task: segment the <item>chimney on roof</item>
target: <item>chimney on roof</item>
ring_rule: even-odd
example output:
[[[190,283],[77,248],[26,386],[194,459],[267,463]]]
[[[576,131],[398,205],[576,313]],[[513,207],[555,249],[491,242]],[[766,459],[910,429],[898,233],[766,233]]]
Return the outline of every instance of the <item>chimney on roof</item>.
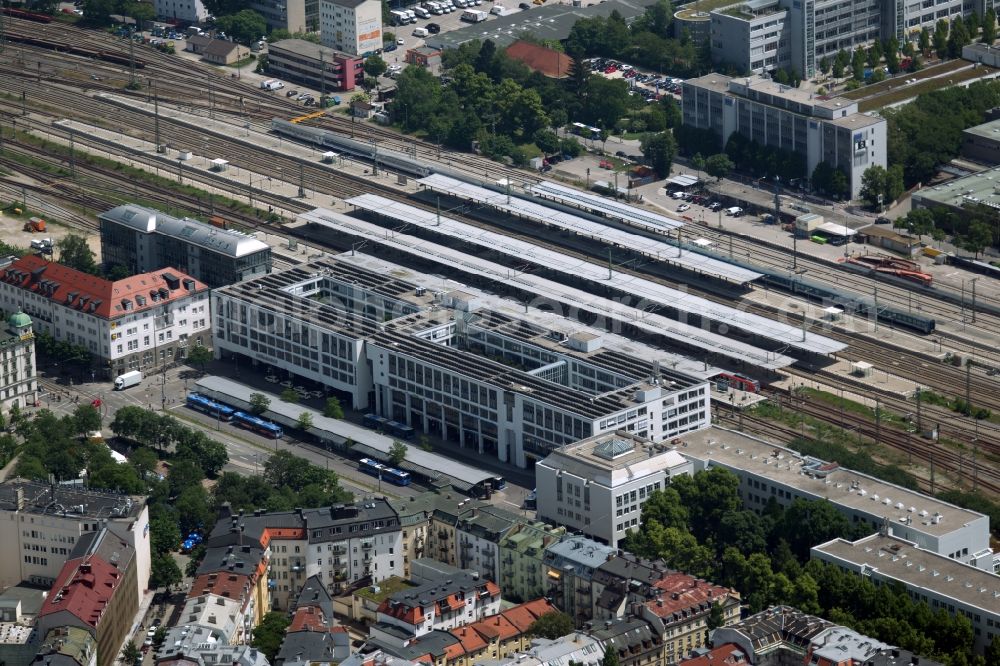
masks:
[[[24,491],[22,487],[18,487],[15,493],[17,510],[22,511],[26,505],[26,501]]]

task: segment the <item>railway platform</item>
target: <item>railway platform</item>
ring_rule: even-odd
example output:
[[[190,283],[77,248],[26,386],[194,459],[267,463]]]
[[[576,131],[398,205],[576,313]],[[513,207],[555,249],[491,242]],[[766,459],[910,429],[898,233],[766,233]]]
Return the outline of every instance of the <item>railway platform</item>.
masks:
[[[731,408],[742,410],[753,406],[759,403],[768,400],[766,396],[756,393],[745,391],[731,387],[724,391],[719,390],[718,386],[713,382],[711,388],[711,399],[714,405],[723,404]]]
[[[864,365],[845,360],[839,360],[833,364],[824,368],[822,373],[812,375],[807,379],[797,376],[785,376],[771,383],[771,387],[778,390],[789,392],[801,387],[805,387],[838,395],[845,399],[874,408],[876,404],[875,395],[892,394],[901,398],[913,396],[919,386],[916,382],[894,373],[897,368],[890,369],[874,366],[870,367],[864,374],[856,371],[856,365]],[[831,375],[839,381],[846,382],[855,386],[854,391],[835,387],[824,381],[823,375]]]

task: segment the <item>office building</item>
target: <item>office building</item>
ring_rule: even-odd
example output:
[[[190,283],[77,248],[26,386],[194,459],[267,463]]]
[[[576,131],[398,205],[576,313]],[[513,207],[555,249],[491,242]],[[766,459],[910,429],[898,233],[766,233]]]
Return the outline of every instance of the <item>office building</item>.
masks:
[[[596,600],[593,590],[592,579],[599,567],[617,555],[617,549],[581,536],[572,536],[548,547],[543,558],[548,585],[546,596],[560,609],[571,616],[578,627],[593,618],[593,610]]]
[[[206,21],[210,13],[201,0],[154,0],[154,12],[158,18],[174,22],[197,25]]]
[[[132,629],[132,623],[139,606],[137,586],[136,551],[126,542],[106,528],[98,532],[84,536],[70,559],[66,560],[39,613],[37,621],[38,631],[45,635],[64,627],[74,627],[89,632],[96,643],[97,666],[112,666],[116,661],[120,648]]]
[[[557,449],[535,466],[538,515],[540,520],[559,524],[615,547],[628,531],[638,529],[641,508],[652,492],[666,487],[674,476],[691,473],[692,463],[668,446],[651,442],[622,431],[594,436]],[[670,410],[680,414],[693,407],[695,403],[686,403]]]
[[[86,348],[110,378],[131,370],[146,370],[182,359],[190,346],[211,343],[211,319],[207,286],[175,269],[169,268],[112,281],[69,268],[29,254],[0,269],[0,307],[9,311],[21,310],[30,316],[34,329],[48,333],[55,339]]]
[[[222,228],[188,218],[176,218],[153,209],[129,204],[116,207],[99,215],[102,259],[105,264],[122,266],[134,274],[160,270],[169,267],[174,267],[211,288],[216,288],[269,273],[272,265],[271,250],[269,246],[253,237],[237,231]]]
[[[35,405],[37,398],[36,362],[33,325],[31,318],[18,310],[7,319],[6,332],[0,332],[0,362],[5,371],[0,376],[0,407],[5,413],[15,406],[19,408]]]
[[[278,78],[308,86],[323,93],[328,92],[348,92],[363,84],[365,75],[363,67],[365,59],[300,39],[287,39],[274,42],[268,46],[268,73]]]
[[[228,570],[230,566],[224,558],[239,556],[248,562],[241,568],[246,572],[261,563],[262,584],[269,590],[263,607],[287,609],[308,579],[315,577],[333,594],[338,594],[363,577],[370,577],[373,582],[402,575],[404,554],[399,520],[386,499],[369,499],[361,504],[345,504],[328,507],[281,512],[256,511],[252,514],[228,515],[225,510],[206,541],[209,552],[199,570],[199,574]],[[223,560],[208,556],[216,551]]]
[[[819,96],[757,76],[734,78],[712,73],[701,77],[685,81],[683,85],[683,121],[686,125],[714,131],[725,145],[731,135],[736,132],[761,144],[790,151],[803,157],[806,168],[805,176],[810,176],[821,161],[843,171],[850,186],[850,199],[860,196],[863,172],[872,166],[886,167],[887,136],[886,121],[878,116],[858,112],[858,103],[845,98]]]
[[[318,0],[252,0],[246,7],[261,15],[265,20],[269,32],[276,30],[286,30],[291,34],[313,32],[319,30],[318,5]]]
[[[916,491],[897,486],[813,457],[804,457],[794,451],[733,431],[714,427],[704,431],[684,436],[677,450],[694,463],[695,472],[711,467],[719,467],[733,472],[740,480],[739,493],[745,507],[760,513],[772,498],[781,506],[788,506],[796,499],[827,500],[851,522],[869,526],[874,533],[887,524],[889,534],[918,544],[921,548],[993,573],[997,563],[990,547],[989,517],[948,503]]]
[[[352,408],[365,409],[521,467],[559,447],[600,433],[624,430],[657,442],[709,425],[709,390],[707,381],[667,369],[658,350],[591,329],[548,312],[524,311],[524,306],[458,284],[424,276],[414,278],[423,285],[397,279],[393,265],[371,258],[366,267],[344,261],[323,260],[214,291],[216,355],[273,365],[349,395]]]
[[[935,612],[943,610],[952,615],[961,614],[966,616],[973,628],[976,651],[980,653],[993,641],[1000,640],[1000,578],[996,575],[922,548],[910,541],[883,532],[851,542],[841,538],[811,548],[812,557],[866,577],[876,584],[901,585],[914,602],[925,604]]]
[[[148,511],[143,497],[130,497],[108,492],[81,489],[76,487],[13,479],[0,484],[0,585],[5,588],[22,582],[49,587],[54,583],[68,557],[85,537],[101,532],[106,526],[113,530],[116,536],[125,540],[135,555],[136,572],[134,593],[138,599],[144,591],[149,578],[151,566]]]
[[[566,535],[566,527],[556,527],[540,522],[518,522],[499,539],[500,569],[499,581],[505,598],[518,601],[547,596],[548,580],[544,559],[548,548],[557,543]]]
[[[916,41],[923,27],[933,31],[937,21],[978,12],[981,16],[988,5],[982,2],[964,3],[960,0],[943,0],[937,3],[918,3],[839,0],[750,0],[715,8],[710,13],[710,39],[713,62],[730,65],[738,71],[758,74],[779,69],[794,70],[808,79],[818,75],[820,61],[825,57],[831,62],[840,49],[850,54],[859,47],[868,47],[877,40],[886,41],[893,37],[901,43]]]
[[[323,45],[351,55],[365,57],[372,54],[383,47],[382,30],[382,4],[377,0],[319,0],[320,29],[321,41]]]

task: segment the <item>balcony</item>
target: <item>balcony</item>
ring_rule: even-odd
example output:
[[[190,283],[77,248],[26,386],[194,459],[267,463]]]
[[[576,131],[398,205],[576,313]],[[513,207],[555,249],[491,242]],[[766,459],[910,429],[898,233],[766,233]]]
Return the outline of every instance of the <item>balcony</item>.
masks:
[[[338,545],[333,547],[332,553],[336,556],[337,555],[342,555],[346,554],[347,550],[345,546]]]
[[[363,550],[369,550],[373,547],[373,543],[371,542],[363,542],[362,541],[361,546]]]
[[[468,541],[463,541],[459,543],[462,550],[467,550],[471,549],[473,545],[472,542]]]

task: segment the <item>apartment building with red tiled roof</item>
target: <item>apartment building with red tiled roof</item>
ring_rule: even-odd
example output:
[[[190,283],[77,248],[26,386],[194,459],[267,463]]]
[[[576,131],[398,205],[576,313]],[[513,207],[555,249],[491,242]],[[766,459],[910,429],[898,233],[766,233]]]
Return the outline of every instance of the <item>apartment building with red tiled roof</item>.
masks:
[[[208,286],[171,267],[115,281],[108,280],[32,255],[17,259],[0,270],[0,309],[13,312],[20,310],[31,316],[36,332],[45,331],[56,339],[85,347],[114,376],[130,370],[140,370],[184,357],[187,347],[197,344],[210,345],[212,336]]]

